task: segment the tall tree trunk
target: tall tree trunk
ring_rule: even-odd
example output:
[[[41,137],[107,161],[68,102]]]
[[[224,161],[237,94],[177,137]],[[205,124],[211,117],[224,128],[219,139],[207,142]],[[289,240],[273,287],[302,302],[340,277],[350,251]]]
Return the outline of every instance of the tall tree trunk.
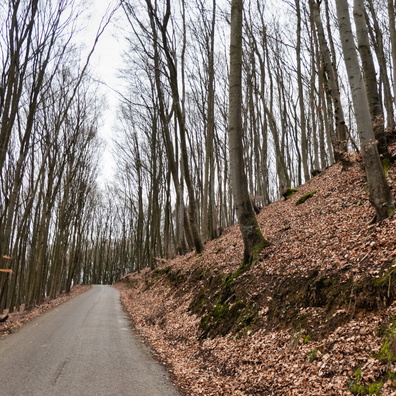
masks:
[[[396,15],[396,5],[394,0],[388,0],[388,11],[389,25],[390,35],[391,49],[393,77],[393,97],[394,105],[396,105],[396,25],[395,21]],[[393,135],[396,131],[392,131]]]
[[[169,124],[169,116],[166,111],[165,107],[164,90],[161,80],[161,71],[162,65],[160,61],[159,42],[156,25],[156,15],[150,0],[146,0],[148,8],[149,15],[152,34],[154,57],[153,55],[154,69],[155,85],[157,92],[158,98],[159,116],[168,164],[169,171],[172,177],[176,193],[176,238],[175,249],[180,254],[186,253],[186,249],[184,235],[184,216],[185,212],[184,207],[184,203],[182,191],[182,186],[179,181],[179,171],[175,157],[175,152],[172,141]]]
[[[309,171],[308,156],[308,147],[307,132],[304,101],[303,79],[301,67],[301,17],[300,0],[295,0],[296,9],[297,15],[297,41],[296,48],[297,70],[297,81],[299,97],[300,122],[301,132],[301,145],[302,163],[304,178],[306,182],[310,177]]]
[[[262,249],[270,243],[263,236],[258,226],[254,211],[252,207],[247,187],[247,180],[245,172],[243,157],[242,136],[242,26],[243,0],[232,0],[231,9],[231,30],[230,53],[229,97],[229,143],[230,167],[232,186],[238,219],[244,243],[244,264],[249,264],[257,260]]]
[[[394,214],[395,208],[395,202],[390,190],[383,170],[376,143],[373,130],[373,126],[370,114],[369,107],[354,41],[351,25],[347,0],[336,0],[337,14],[342,44],[342,48],[352,94],[353,103],[355,114],[361,145],[361,151],[363,158],[369,189],[370,201],[376,211],[376,220],[380,221]]]
[[[360,0],[354,0],[354,17],[356,28],[356,32],[358,43],[358,47],[362,63],[363,74],[370,112],[374,127],[374,135],[378,142],[378,150],[380,155],[386,159],[390,159],[384,127],[384,115],[382,109],[378,88],[375,68],[370,46],[368,32],[367,28],[363,2]]]
[[[217,224],[215,204],[215,174],[214,159],[215,155],[214,150],[215,128],[215,69],[214,65],[215,45],[215,35],[216,13],[217,8],[216,4],[216,0],[212,0],[212,11],[211,20],[203,23],[202,31],[196,33],[204,35],[204,46],[202,49],[202,54],[205,58],[207,63],[206,74],[207,72],[207,80],[201,82],[207,86],[207,115],[203,116],[207,118],[206,126],[205,145],[205,157],[204,178],[202,198],[202,232],[204,240],[212,239],[216,237]],[[199,1],[199,7],[202,13],[202,18],[207,18],[203,12],[205,5],[203,0]]]
[[[386,127],[389,132],[393,131],[395,127],[395,118],[391,88],[391,85],[389,79],[387,67],[387,55],[385,54],[383,34],[381,30],[374,4],[373,0],[368,0],[368,4],[370,12],[372,17],[374,32],[371,32],[371,37],[374,43],[374,47],[376,51],[380,72],[380,81],[383,86],[384,102],[384,106],[386,110]]]
[[[314,0],[310,0],[311,4],[313,17],[317,30],[319,44],[320,46],[324,64],[327,75],[327,80],[328,86],[325,87],[331,96],[333,103],[334,110],[333,108],[337,137],[332,141],[335,160],[338,161],[342,160],[343,155],[347,150],[347,126],[346,126],[344,114],[340,98],[337,77],[334,64],[331,59],[330,51],[327,44],[323,26],[320,15],[319,4]]]
[[[167,0],[165,14],[162,23],[159,20],[152,5],[151,0],[146,0],[152,18],[154,18],[161,32],[163,49],[166,57],[169,75],[169,81],[172,94],[173,104],[180,131],[180,143],[184,180],[186,184],[189,201],[188,213],[189,217],[188,219],[191,230],[196,252],[199,253],[203,251],[203,246],[196,221],[197,213],[197,208],[194,190],[189,167],[189,160],[186,142],[186,134],[185,115],[182,108],[182,104],[180,99],[178,78],[177,69],[173,56],[173,52],[169,45],[168,38],[168,33],[167,29],[170,17],[171,9],[171,5],[170,0]]]

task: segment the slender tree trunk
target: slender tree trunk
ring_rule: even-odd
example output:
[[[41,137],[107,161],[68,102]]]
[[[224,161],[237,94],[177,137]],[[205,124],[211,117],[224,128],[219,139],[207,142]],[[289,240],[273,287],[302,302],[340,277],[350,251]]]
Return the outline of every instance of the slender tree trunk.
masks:
[[[393,215],[395,208],[395,203],[387,182],[379,155],[376,141],[374,135],[372,121],[370,115],[369,106],[355,46],[351,25],[347,0],[336,0],[337,14],[345,63],[347,71],[352,94],[353,103],[358,130],[360,138],[361,148],[369,189],[370,197],[370,201],[376,211],[376,220],[379,221]]]
[[[384,115],[382,109],[377,83],[376,72],[369,42],[369,38],[364,10],[364,3],[360,0],[354,0],[354,17],[356,28],[356,32],[358,43],[358,48],[362,62],[363,74],[370,111],[374,127],[374,135],[378,142],[378,150],[380,155],[384,158],[389,159],[390,155],[388,150],[387,141],[385,136],[384,123]]]
[[[305,111],[304,100],[303,79],[301,67],[301,19],[300,0],[295,0],[296,9],[297,15],[297,42],[296,47],[297,69],[297,81],[299,97],[300,120],[301,132],[301,144],[302,164],[304,177],[305,181],[309,180],[310,176],[309,172],[308,153],[308,147],[307,132]]]
[[[165,148],[169,171],[172,177],[176,193],[176,238],[175,249],[180,254],[184,254],[187,250],[185,245],[184,236],[184,204],[182,190],[182,186],[179,181],[179,172],[176,160],[175,159],[175,151],[172,142],[168,119],[169,117],[166,113],[164,96],[162,83],[161,80],[161,67],[158,38],[156,26],[156,16],[150,0],[146,0],[148,8],[152,34],[154,57],[153,55],[155,86],[157,91],[158,99],[159,115]]]
[[[388,0],[388,11],[389,25],[390,35],[391,49],[393,77],[393,98],[394,104],[396,107],[396,25],[395,21],[396,15],[396,6],[394,0]],[[396,131],[392,131],[393,135]]]
[[[373,22],[374,30],[371,34],[374,43],[374,47],[376,51],[380,72],[380,81],[383,86],[384,102],[384,106],[386,110],[386,127],[389,132],[393,131],[395,127],[395,117],[393,105],[393,101],[391,89],[391,85],[389,79],[387,67],[387,63],[384,45],[383,33],[382,32],[378,21],[377,14],[375,9],[373,0],[368,0],[368,4],[372,17]]]
[[[327,80],[328,86],[325,87],[331,96],[333,103],[334,118],[337,132],[336,139],[332,139],[335,160],[338,161],[342,160],[344,154],[347,150],[347,126],[346,126],[344,114],[340,98],[337,77],[334,64],[331,60],[330,52],[326,40],[323,25],[320,16],[319,5],[316,1],[311,0],[311,4],[313,17],[317,30],[319,43],[327,76]]]
[[[241,232],[244,243],[244,264],[249,264],[257,260],[262,249],[269,244],[260,231],[251,203],[247,188],[247,180],[245,172],[245,167],[243,159],[242,136],[242,28],[243,0],[232,0],[231,9],[231,31],[230,54],[229,98],[229,147],[231,179],[234,199]]]
[[[197,215],[197,209],[194,190],[189,167],[189,161],[186,142],[186,134],[185,115],[182,109],[179,95],[177,71],[176,66],[172,57],[171,51],[168,45],[167,30],[167,25],[170,13],[170,0],[167,0],[167,12],[164,18],[164,22],[161,26],[162,38],[168,64],[169,74],[169,79],[171,87],[174,104],[175,112],[178,121],[180,132],[180,142],[183,170],[183,174],[187,189],[189,199],[188,214],[189,218],[188,218],[195,246],[196,252],[201,253],[203,249],[203,246],[196,221]]]
[[[207,114],[203,114],[203,118],[207,120],[205,124],[206,128],[205,141],[205,165],[203,170],[203,174],[202,209],[202,232],[204,240],[212,239],[216,237],[216,231],[217,227],[215,203],[215,177],[214,173],[215,169],[214,165],[215,117],[215,69],[214,65],[215,45],[216,4],[216,0],[212,0],[212,11],[211,20],[206,20],[206,15],[203,11],[205,8],[205,0],[199,0],[199,8],[202,13],[202,30],[195,33],[203,35],[202,55],[207,63],[205,79],[200,80],[202,85],[207,85],[207,92],[206,96],[207,106],[203,108],[203,112],[207,111]]]

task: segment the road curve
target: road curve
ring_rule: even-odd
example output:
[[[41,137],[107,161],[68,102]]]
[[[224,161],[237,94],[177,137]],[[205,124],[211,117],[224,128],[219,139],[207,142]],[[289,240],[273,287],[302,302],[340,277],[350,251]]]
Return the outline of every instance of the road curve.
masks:
[[[150,352],[130,330],[128,320],[122,310],[119,300],[119,292],[108,286],[95,286],[90,290],[72,299],[22,327],[19,331],[0,340],[0,395],[15,396],[113,396],[175,396],[179,394],[170,383],[164,369],[151,357]]]

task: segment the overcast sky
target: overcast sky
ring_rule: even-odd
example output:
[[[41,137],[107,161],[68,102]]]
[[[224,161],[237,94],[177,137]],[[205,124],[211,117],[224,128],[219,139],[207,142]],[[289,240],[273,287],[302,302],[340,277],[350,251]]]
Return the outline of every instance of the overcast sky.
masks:
[[[119,89],[118,70],[121,66],[122,40],[120,27],[126,21],[122,21],[123,15],[121,7],[115,14],[103,34],[100,38],[90,63],[95,78],[102,82],[100,86],[100,92],[105,97],[108,107],[104,113],[102,121],[100,125],[99,132],[100,136],[105,140],[105,150],[101,159],[101,168],[105,179],[111,179],[114,172],[114,160],[111,155],[111,139],[114,134],[114,127],[115,126],[118,103],[117,97],[113,89]],[[119,1],[97,0],[88,3],[89,20],[86,24],[86,29],[82,39],[87,47],[87,50],[91,48],[99,26],[103,18],[109,15],[109,10],[113,9]]]

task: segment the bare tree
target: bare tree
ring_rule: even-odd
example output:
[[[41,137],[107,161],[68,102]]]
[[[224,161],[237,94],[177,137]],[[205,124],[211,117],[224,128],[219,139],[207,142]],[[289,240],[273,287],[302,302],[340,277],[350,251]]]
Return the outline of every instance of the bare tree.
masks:
[[[388,6],[389,32],[390,30],[391,53],[393,68],[393,91],[394,95],[393,96],[394,103],[396,106],[396,21],[395,23],[396,15],[396,5],[394,0],[388,0],[387,4]]]
[[[384,120],[384,115],[381,104],[380,96],[378,91],[378,87],[375,66],[370,46],[368,30],[367,28],[365,14],[364,5],[362,1],[358,0],[354,0],[354,8],[353,12],[356,28],[358,47],[362,63],[363,75],[368,101],[370,112],[374,127],[374,135],[378,142],[378,151],[381,156],[389,160],[390,156],[385,135]]]
[[[320,15],[320,4],[314,0],[311,0],[310,3],[313,17],[317,31],[325,72],[325,76],[323,76],[323,82],[333,101],[333,111],[337,134],[332,140],[333,142],[334,158],[338,161],[342,159],[344,154],[347,150],[347,128],[343,109],[340,97],[338,82],[338,77],[335,68],[335,63],[331,58],[330,50],[326,41],[325,33]]]
[[[258,226],[249,196],[243,156],[242,137],[242,79],[242,30],[243,0],[233,0],[231,6],[231,30],[230,53],[229,100],[229,150],[231,169],[230,167],[233,193],[237,212],[238,219],[244,243],[244,263],[249,264],[257,260],[262,249],[268,245],[268,241],[264,238]]]
[[[178,122],[180,134],[180,146],[182,159],[183,175],[186,185],[189,198],[188,216],[196,252],[199,253],[203,251],[203,246],[196,221],[197,215],[197,208],[194,189],[191,177],[186,139],[187,139],[187,133],[185,119],[185,112],[183,111],[179,89],[179,81],[176,63],[174,56],[174,52],[169,44],[168,33],[168,25],[171,12],[171,1],[167,0],[165,13],[161,22],[150,0],[146,0],[147,5],[151,16],[155,19],[161,33],[163,50],[164,50],[169,74],[169,82],[172,94],[174,111]]]
[[[388,185],[381,163],[373,130],[373,124],[370,114],[367,96],[361,72],[352,31],[348,4],[347,0],[337,0],[336,2],[338,19],[345,65],[348,73],[349,83],[351,88],[356,120],[361,144],[361,151],[363,158],[370,194],[370,201],[376,211],[376,220],[379,221],[393,215],[395,208],[395,202]]]
[[[381,29],[374,2],[373,0],[368,0],[368,9],[370,13],[372,21],[372,25],[368,24],[368,29],[373,45],[376,54],[379,67],[380,81],[383,90],[384,102],[384,107],[386,110],[386,128],[388,133],[391,135],[395,127],[395,118],[390,80],[388,75],[387,64],[387,57],[385,48],[383,31]]]

